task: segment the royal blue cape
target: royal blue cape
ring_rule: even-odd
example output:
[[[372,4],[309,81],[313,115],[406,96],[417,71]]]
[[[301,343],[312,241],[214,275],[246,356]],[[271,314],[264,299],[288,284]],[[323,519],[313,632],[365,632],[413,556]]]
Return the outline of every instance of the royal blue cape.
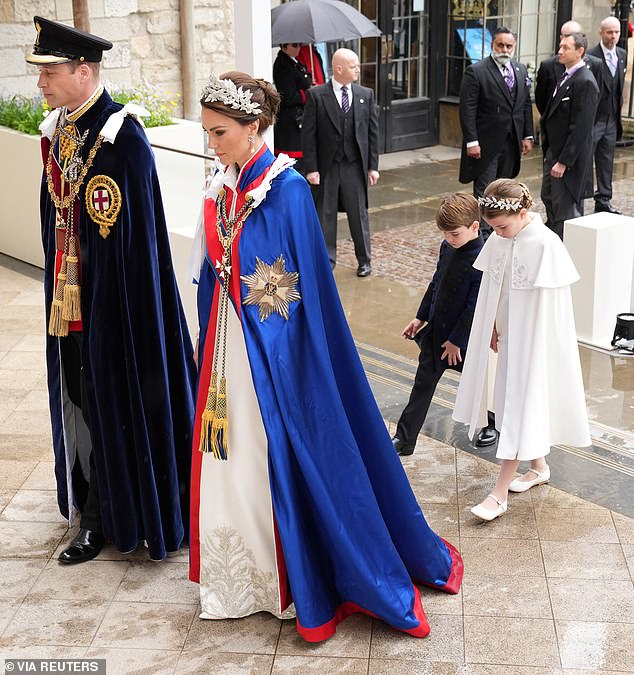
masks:
[[[275,516],[300,634],[309,641],[323,640],[334,633],[337,623],[355,610],[377,616],[398,629],[423,637],[429,630],[413,581],[456,593],[462,579],[462,562],[458,552],[430,529],[415,498],[368,383],[341,305],[309,187],[295,169],[287,169],[274,179],[265,200],[248,217],[239,239],[239,275],[253,274],[257,258],[270,265],[282,254],[289,272],[299,272],[300,301],[291,303],[289,320],[276,313],[260,322],[257,305],[239,307],[252,376],[268,440],[270,486]],[[219,280],[209,256],[202,265],[199,290],[200,354],[204,353],[214,289]],[[243,190],[267,169],[275,159],[267,149],[243,171],[238,188]],[[192,484],[192,513],[191,578],[197,579],[196,483]],[[243,282],[240,291],[242,301],[249,290]],[[199,451],[195,430],[194,453]]]
[[[103,142],[79,194],[79,233],[82,271],[81,300],[83,339],[83,363],[92,445],[99,488],[103,533],[121,552],[133,551],[145,539],[152,559],[159,559],[179,548],[186,534],[191,437],[195,375],[191,343],[174,276],[165,219],[153,153],[141,126],[130,117],[126,117],[114,143]],[[65,443],[72,437],[71,430],[63,427],[64,406],[68,406],[62,387],[59,345],[60,338],[47,336],[48,385],[60,513],[69,518],[74,499]],[[94,175],[106,175],[117,183],[122,197],[121,211],[105,240],[84,207],[86,185]],[[45,291],[47,325],[54,288],[56,244],[55,235],[55,210],[48,193],[44,175],[41,194],[42,233],[45,256]],[[109,116],[122,108],[104,91],[98,101],[75,122],[80,133],[90,129],[83,152],[84,160]]]

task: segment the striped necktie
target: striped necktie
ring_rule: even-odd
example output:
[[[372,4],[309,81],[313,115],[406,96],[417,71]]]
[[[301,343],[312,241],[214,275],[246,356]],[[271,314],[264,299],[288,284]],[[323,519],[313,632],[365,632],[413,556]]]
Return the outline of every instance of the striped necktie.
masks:
[[[617,69],[617,63],[616,56],[615,52],[607,52],[608,62],[609,67],[612,75],[614,77],[616,73]]]
[[[348,90],[346,86],[342,86],[341,90],[342,98],[342,109],[345,115],[349,112],[350,108],[350,104],[348,94]]]

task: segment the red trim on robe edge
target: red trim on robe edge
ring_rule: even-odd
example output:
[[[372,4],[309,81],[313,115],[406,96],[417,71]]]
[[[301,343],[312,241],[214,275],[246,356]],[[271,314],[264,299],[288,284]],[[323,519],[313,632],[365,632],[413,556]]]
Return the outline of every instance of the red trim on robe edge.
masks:
[[[298,151],[284,150],[277,148],[274,149],[274,154],[277,156],[282,153],[283,153],[290,157],[291,158],[298,159],[303,158],[303,153],[302,151]]]
[[[299,92],[302,100],[302,105],[305,105],[306,101],[306,94],[305,90],[300,90]]]
[[[461,556],[457,549],[449,542],[442,538],[441,539],[447,547],[450,553],[452,562],[450,574],[448,580],[442,587],[435,584],[414,579],[415,584],[432,588],[452,594],[457,594],[460,588],[463,576],[464,566]]]
[[[276,520],[275,513],[272,511],[273,522],[274,526],[274,539],[275,545],[276,563],[278,575],[278,584],[280,595],[280,612],[284,612],[290,605],[293,601],[289,583],[287,570],[283,548]]]
[[[190,496],[190,523],[189,546],[189,559],[190,563],[189,574],[190,581],[200,582],[200,484],[203,453],[199,451],[201,419],[204,408],[205,408],[213,358],[213,352],[215,341],[215,330],[211,330],[211,319],[217,317],[220,286],[216,285],[214,289],[214,295],[210,317],[210,324],[207,331],[204,349],[204,355],[199,354],[199,364],[203,364],[198,382],[207,381],[207,386],[199,386],[197,399],[192,442],[192,458]]]
[[[54,226],[56,243],[55,270],[53,285],[53,299],[57,288],[57,279],[61,265],[63,253],[64,239],[63,230],[58,230],[55,222]],[[51,176],[55,192],[59,196],[61,187],[61,168],[55,156],[53,156]],[[47,137],[42,137],[41,142],[41,146],[44,165],[45,170],[51,143]],[[79,237],[77,225],[79,218],[79,206],[80,200],[76,199],[74,205],[74,219],[77,243],[79,244]],[[81,332],[83,328],[81,319],[77,321],[70,321],[68,327],[70,332]],[[82,272],[80,244],[78,245],[76,251],[78,259],[78,269],[79,283],[81,287]],[[57,234],[61,234],[61,248],[60,245],[60,238]],[[66,215],[68,210],[64,210]]]
[[[203,365],[200,373],[192,442],[192,458],[190,500],[190,567],[189,580],[200,583],[200,487],[202,460],[202,454],[199,450],[201,419],[206,403],[208,389],[210,381],[218,311],[220,284],[216,283],[214,290],[214,297],[210,314],[205,344],[204,354],[199,356],[199,364]],[[216,201],[208,198],[204,203],[204,221],[207,245],[207,253],[210,260],[214,262],[222,257],[223,250],[217,237],[216,224]],[[243,230],[240,230],[232,245],[232,264],[230,282],[230,294],[235,303],[238,317],[241,321],[240,282],[240,267],[238,253],[238,243]],[[246,191],[260,184],[270,167],[239,194],[236,209],[237,210],[244,204]],[[227,188],[227,208],[229,211],[234,192]],[[267,148],[264,144],[261,149],[248,163],[252,163],[262,155]]]
[[[306,628],[299,623],[299,619],[296,619],[296,625],[299,635],[308,642],[319,642],[327,639],[331,637],[335,634],[337,625],[354,613],[362,613],[379,619],[382,618],[352,602],[343,602],[335,611],[334,617],[329,621],[315,628]],[[420,624],[415,628],[407,630],[395,629],[415,637],[424,638],[430,633],[430,628],[423,609],[419,591],[417,587],[413,585],[414,593],[414,613]]]

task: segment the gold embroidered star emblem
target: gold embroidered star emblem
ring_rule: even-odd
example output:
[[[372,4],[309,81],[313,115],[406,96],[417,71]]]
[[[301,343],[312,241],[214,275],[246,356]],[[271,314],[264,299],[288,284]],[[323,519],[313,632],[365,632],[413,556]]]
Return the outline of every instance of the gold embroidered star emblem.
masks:
[[[256,265],[254,274],[241,276],[241,280],[245,283],[249,290],[247,296],[243,301],[243,305],[258,305],[260,323],[264,321],[274,312],[280,314],[285,320],[289,320],[289,304],[298,301],[302,298],[296,288],[300,273],[294,272],[287,272],[284,259],[281,254],[271,266],[256,257]]]

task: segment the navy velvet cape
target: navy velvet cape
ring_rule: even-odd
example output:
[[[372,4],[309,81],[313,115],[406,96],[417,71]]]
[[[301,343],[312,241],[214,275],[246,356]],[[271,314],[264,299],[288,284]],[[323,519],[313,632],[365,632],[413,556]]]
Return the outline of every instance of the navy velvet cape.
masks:
[[[81,189],[78,230],[81,245],[83,357],[91,437],[99,488],[103,534],[122,552],[132,551],[145,539],[152,559],[159,559],[179,548],[187,534],[188,488],[195,374],[191,342],[173,272],[167,230],[153,154],[142,127],[127,116],[113,144],[104,141]],[[67,470],[59,348],[59,338],[47,336],[48,385],[60,513],[69,518],[72,484]],[[115,180],[122,194],[122,208],[106,239],[99,234],[99,226],[88,216],[84,204],[85,187],[92,176],[105,175]],[[41,196],[42,233],[45,256],[45,298],[47,327],[54,287],[56,246],[55,235],[55,209],[49,196],[44,175]],[[90,129],[83,153],[84,159],[109,116],[122,108],[105,91],[97,102],[75,122],[80,132]]]
[[[300,634],[310,642],[330,638],[341,619],[358,610],[379,617],[394,627],[420,637],[430,632],[413,581],[456,593],[463,577],[460,554],[430,529],[415,498],[369,386],[337,292],[309,187],[295,169],[287,169],[275,178],[265,200],[249,215],[238,241],[240,276],[254,273],[256,257],[270,265],[282,254],[289,272],[298,272],[301,300],[291,304],[289,321],[275,313],[261,323],[256,305],[239,307],[250,365],[268,441],[270,482],[274,511]],[[200,355],[204,351],[215,284],[220,282],[208,256],[202,267],[199,285]],[[239,187],[244,189],[274,161],[267,150],[243,174]],[[192,579],[197,578],[197,516],[194,512],[197,486],[192,484]],[[200,398],[194,434],[194,453],[198,452]],[[241,282],[242,300],[249,289]]]

